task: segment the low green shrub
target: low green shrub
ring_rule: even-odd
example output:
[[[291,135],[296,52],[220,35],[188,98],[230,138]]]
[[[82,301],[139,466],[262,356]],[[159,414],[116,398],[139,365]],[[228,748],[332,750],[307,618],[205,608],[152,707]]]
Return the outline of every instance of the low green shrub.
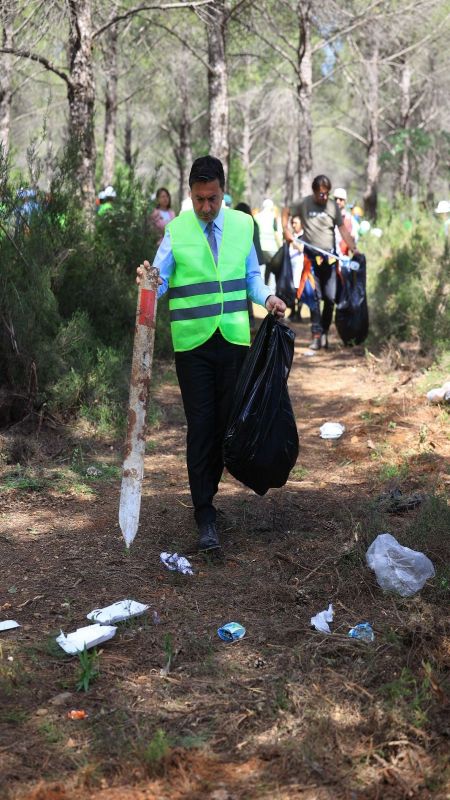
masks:
[[[135,268],[145,258],[152,259],[157,245],[148,227],[148,191],[130,170],[119,169],[115,181],[118,201],[109,215],[93,218],[91,226],[87,225],[79,203],[72,154],[69,147],[61,160],[53,165],[53,176],[48,193],[37,190],[31,200],[22,187],[31,186],[40,169],[35,154],[29,168],[30,178],[13,179],[11,166],[0,149],[0,367],[3,388],[2,405],[7,397],[22,398],[23,413],[33,407],[38,410],[45,406],[55,414],[72,415],[80,413],[101,429],[123,428],[127,400],[137,296]],[[158,308],[155,354],[159,359],[170,358],[172,353],[167,302],[164,298]],[[0,421],[10,421],[6,413],[0,415]]]
[[[361,240],[361,249],[365,251],[368,259],[368,292],[370,309],[372,342],[382,343],[390,339],[402,341],[418,338],[424,351],[444,347],[450,336],[450,308],[446,299],[450,288],[449,247],[442,235],[441,226],[430,212],[418,209],[413,205],[404,204],[382,210],[377,224],[384,232],[379,240],[369,234]]]

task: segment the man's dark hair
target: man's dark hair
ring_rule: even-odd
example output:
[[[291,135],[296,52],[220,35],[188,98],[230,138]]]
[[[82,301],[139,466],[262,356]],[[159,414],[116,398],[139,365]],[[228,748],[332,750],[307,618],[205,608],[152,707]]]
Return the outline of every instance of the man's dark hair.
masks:
[[[235,206],[235,210],[237,210],[247,214],[252,215],[252,213],[250,205],[246,203],[241,201]]]
[[[329,192],[332,186],[330,179],[325,175],[319,175],[314,178],[312,184],[312,188],[313,192],[319,190],[320,186],[325,186]]]
[[[225,177],[222,163],[219,159],[209,155],[208,155],[195,159],[192,165],[189,177],[189,187],[192,188],[193,184],[199,182],[209,182],[217,179],[222,190],[225,188]]]

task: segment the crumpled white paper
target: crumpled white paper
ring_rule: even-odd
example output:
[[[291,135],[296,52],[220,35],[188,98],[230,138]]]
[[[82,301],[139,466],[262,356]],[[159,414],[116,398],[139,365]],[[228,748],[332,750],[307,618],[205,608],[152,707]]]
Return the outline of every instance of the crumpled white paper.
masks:
[[[320,428],[320,434],[321,438],[326,439],[336,439],[340,438],[343,434],[345,430],[345,426],[343,424],[334,422],[328,422],[323,424]]]
[[[324,633],[332,633],[328,623],[333,621],[334,613],[332,604],[329,604],[328,609],[320,612],[311,618],[311,626],[317,630]]]
[[[192,565],[184,556],[180,556],[176,553],[171,554],[169,553],[163,552],[159,555],[162,562],[169,570],[181,572],[182,574],[186,574],[193,575]]]
[[[20,627],[20,624],[13,620],[6,620],[1,622],[0,623],[0,631],[4,631],[16,628],[16,627]]]
[[[117,631],[117,627],[113,626],[109,626],[98,624],[86,626],[66,635],[61,631],[60,635],[56,637],[56,641],[67,654],[74,655],[83,651],[85,647],[89,649],[107,641],[113,637]]]
[[[426,397],[430,403],[435,404],[446,402],[450,399],[450,380],[442,385],[442,387],[432,389],[427,393]]]
[[[149,607],[149,606],[130,599],[125,599],[116,602],[107,607],[96,609],[87,614],[87,618],[102,625],[112,624],[143,614]]]
[[[421,590],[427,580],[435,575],[435,569],[429,558],[422,553],[403,546],[389,533],[378,534],[366,552],[366,561],[369,568],[374,570],[379,585],[383,590],[395,591],[403,597],[409,597]]]

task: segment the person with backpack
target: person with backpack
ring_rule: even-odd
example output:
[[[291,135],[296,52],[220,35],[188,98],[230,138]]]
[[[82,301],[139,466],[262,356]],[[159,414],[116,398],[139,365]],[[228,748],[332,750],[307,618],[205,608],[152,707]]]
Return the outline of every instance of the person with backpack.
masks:
[[[327,252],[336,253],[335,234],[335,227],[337,227],[342,238],[352,252],[358,253],[356,243],[344,224],[341,212],[334,199],[330,198],[332,183],[326,175],[317,175],[312,182],[312,193],[291,208],[283,207],[282,220],[284,237],[290,244],[294,237],[289,225],[289,216],[299,216],[302,223],[304,247],[303,278],[314,271],[315,287],[318,304],[323,300],[323,309],[321,313],[311,311],[311,324],[312,338],[310,349],[316,351],[328,347],[328,333],[332,320],[337,287],[337,279],[336,272],[337,258],[321,255],[314,247]]]

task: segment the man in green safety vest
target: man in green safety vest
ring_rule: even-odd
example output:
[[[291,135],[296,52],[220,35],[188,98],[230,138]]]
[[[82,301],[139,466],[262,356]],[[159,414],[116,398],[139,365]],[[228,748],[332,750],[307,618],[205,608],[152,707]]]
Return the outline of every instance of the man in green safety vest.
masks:
[[[253,219],[249,215],[223,207],[225,180],[223,166],[219,159],[204,155],[193,162],[189,178],[193,210],[185,211],[166,226],[166,232],[154,259],[154,266],[160,270],[158,297],[168,290],[171,332],[175,355],[176,370],[187,421],[187,465],[195,518],[199,532],[199,551],[209,551],[220,547],[213,502],[223,470],[222,442],[238,376],[250,343],[250,332],[247,297],[282,318],[286,308],[284,302],[270,292],[263,282],[253,242]],[[138,282],[150,264],[145,260],[138,270]]]

